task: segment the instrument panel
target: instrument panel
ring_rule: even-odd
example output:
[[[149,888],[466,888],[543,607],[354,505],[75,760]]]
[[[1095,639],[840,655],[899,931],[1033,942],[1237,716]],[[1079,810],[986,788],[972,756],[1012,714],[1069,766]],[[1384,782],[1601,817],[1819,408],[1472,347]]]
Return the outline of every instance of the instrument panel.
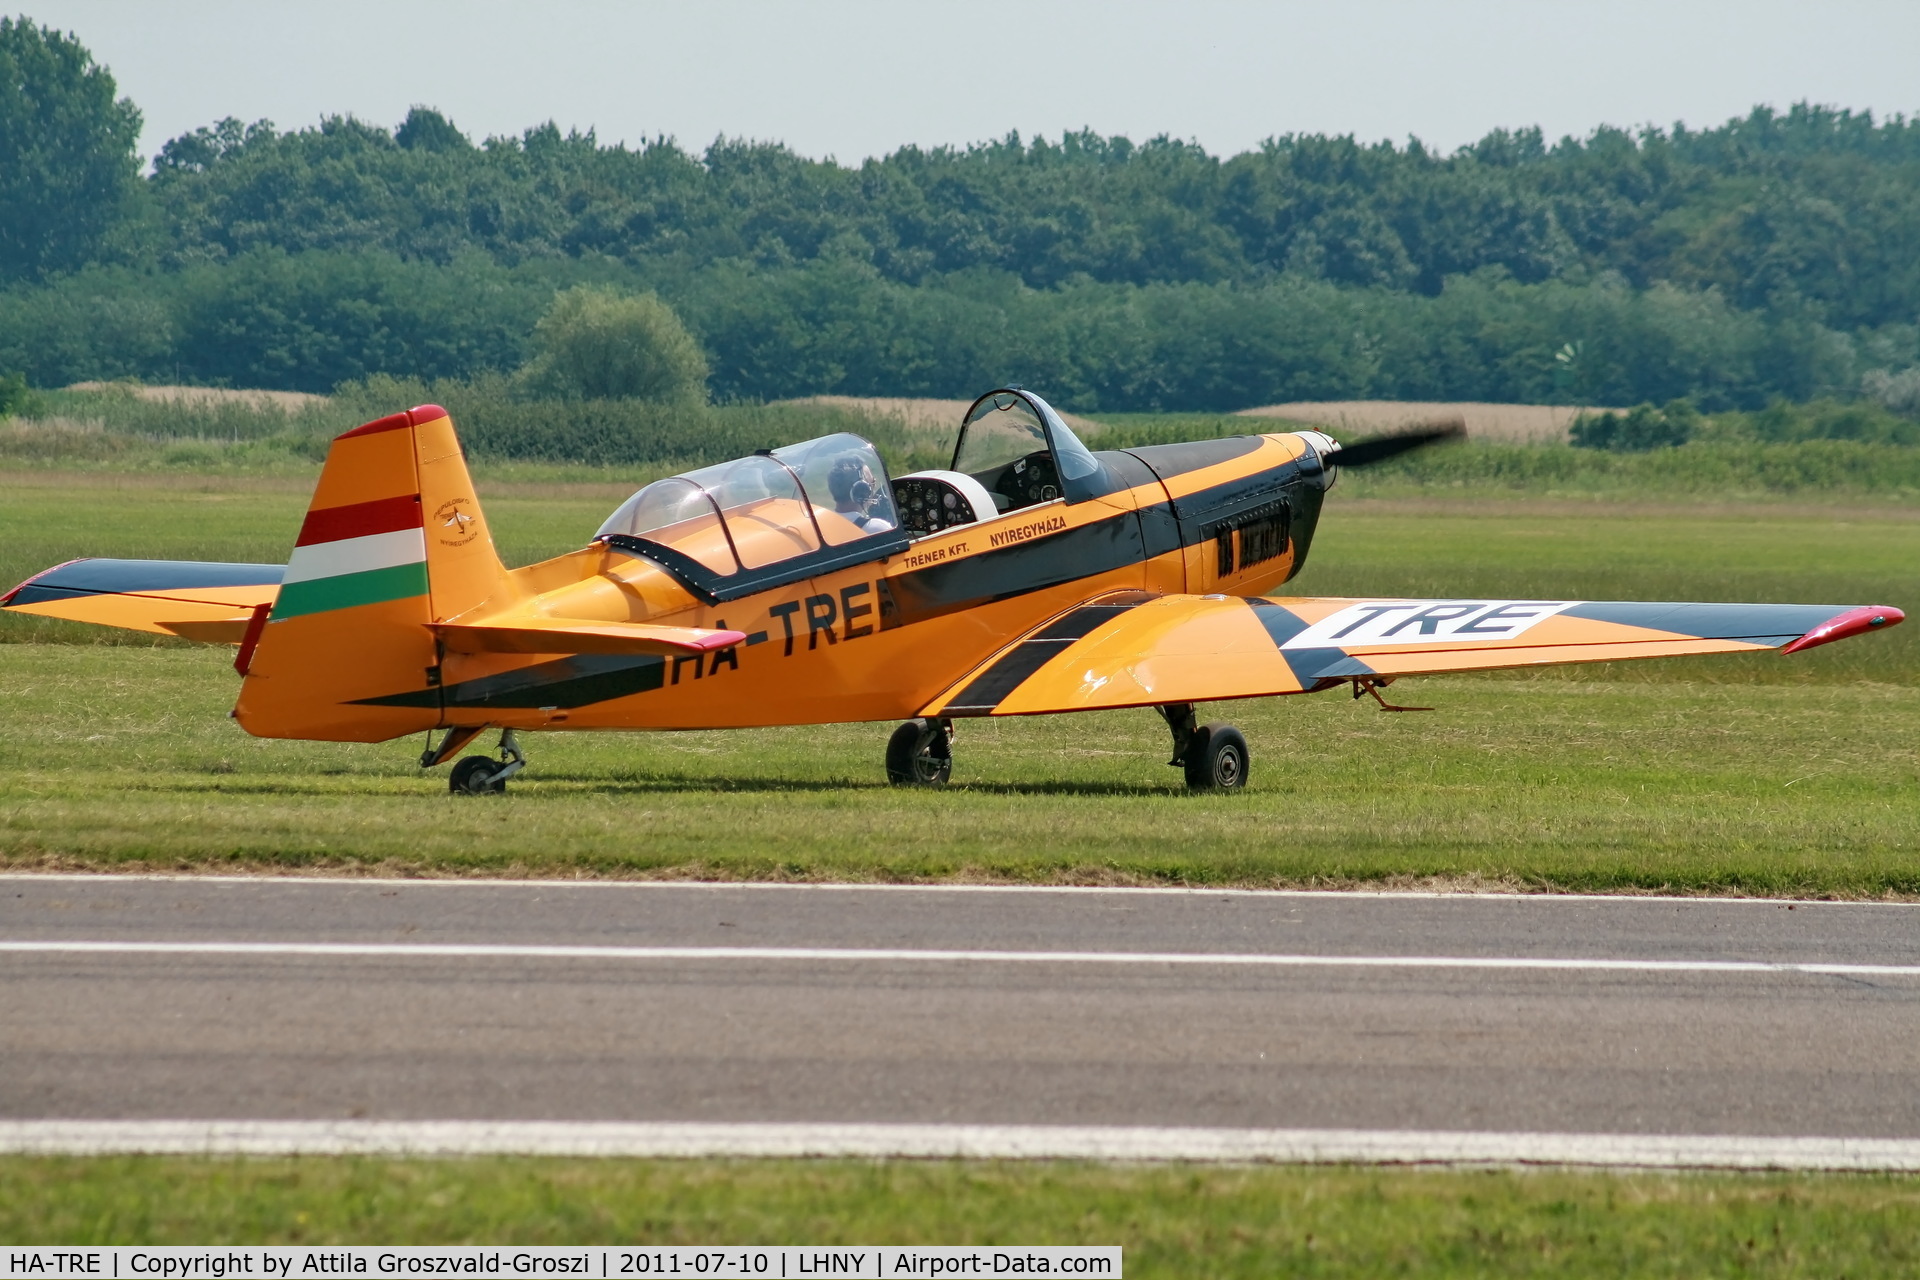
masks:
[[[1051,453],[1041,449],[1008,465],[993,485],[993,491],[1008,499],[1007,510],[1014,510],[1054,500],[1061,495],[1060,481]]]
[[[971,502],[952,483],[927,476],[909,476],[893,481],[894,498],[902,529],[916,535],[924,535],[975,522],[977,518]]]

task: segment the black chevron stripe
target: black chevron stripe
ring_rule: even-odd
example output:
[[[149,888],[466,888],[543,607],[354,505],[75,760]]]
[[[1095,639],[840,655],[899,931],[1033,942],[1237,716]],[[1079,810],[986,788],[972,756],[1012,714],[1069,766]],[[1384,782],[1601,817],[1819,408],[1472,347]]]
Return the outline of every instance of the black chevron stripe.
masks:
[[[945,709],[945,714],[967,716],[991,714],[1010,694],[1054,657],[1104,623],[1155,597],[1149,592],[1129,592],[1106,597],[1066,613],[1011,648],[969,684]]]

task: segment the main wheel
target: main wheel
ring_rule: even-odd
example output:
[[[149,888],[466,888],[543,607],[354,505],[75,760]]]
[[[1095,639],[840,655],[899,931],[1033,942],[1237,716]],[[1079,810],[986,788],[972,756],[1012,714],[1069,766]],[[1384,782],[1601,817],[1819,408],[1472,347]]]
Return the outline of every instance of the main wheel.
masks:
[[[915,719],[903,723],[892,734],[886,750],[886,765],[889,782],[894,785],[913,786],[944,786],[949,779],[952,763],[951,750],[944,727],[937,720]]]
[[[1190,789],[1229,790],[1244,787],[1249,771],[1249,754],[1245,737],[1236,727],[1222,723],[1211,723],[1198,728],[1185,755],[1185,776]]]
[[[495,775],[499,768],[498,762],[484,756],[475,755],[463,758],[454,765],[449,776],[449,788],[452,793],[474,795],[504,793],[505,779],[496,780]]]

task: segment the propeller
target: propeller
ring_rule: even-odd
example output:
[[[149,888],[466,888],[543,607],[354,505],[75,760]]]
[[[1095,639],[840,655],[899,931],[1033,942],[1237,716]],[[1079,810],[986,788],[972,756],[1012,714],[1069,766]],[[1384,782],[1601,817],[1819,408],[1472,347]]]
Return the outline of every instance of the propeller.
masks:
[[[1324,464],[1345,469],[1369,466],[1393,458],[1410,451],[1446,441],[1464,439],[1466,434],[1464,419],[1458,417],[1429,422],[1402,432],[1375,437],[1326,452],[1322,457]]]

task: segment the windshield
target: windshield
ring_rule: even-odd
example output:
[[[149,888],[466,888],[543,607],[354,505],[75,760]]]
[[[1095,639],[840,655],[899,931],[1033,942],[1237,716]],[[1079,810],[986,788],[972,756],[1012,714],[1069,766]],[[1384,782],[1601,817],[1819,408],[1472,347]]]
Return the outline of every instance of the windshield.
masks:
[[[894,529],[897,524],[885,468],[872,446],[859,436],[842,433],[670,477],[647,485],[622,504],[601,526],[595,538],[619,535],[644,539],[677,550],[720,575],[764,568],[782,561]]]
[[[964,421],[952,469],[972,476],[990,486],[1008,464],[1048,449],[1044,426],[1040,418],[1022,397],[1012,392],[999,392],[984,398],[977,403]]]
[[[1102,466],[1044,400],[1026,391],[1004,390],[986,395],[971,408],[963,423],[952,469],[972,476],[992,493],[1001,512],[1017,509],[1064,496],[1075,502],[1104,491]]]
[[[1044,416],[1051,431],[1056,463],[1062,476],[1070,481],[1086,479],[1100,471],[1100,464],[1050,405],[1036,396],[1029,396]]]

